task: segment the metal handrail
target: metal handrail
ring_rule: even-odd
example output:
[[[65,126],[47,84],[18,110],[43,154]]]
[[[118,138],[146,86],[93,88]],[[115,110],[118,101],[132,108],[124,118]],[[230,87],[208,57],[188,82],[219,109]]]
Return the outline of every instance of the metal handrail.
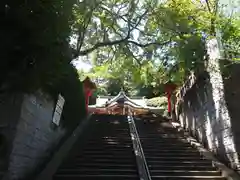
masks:
[[[150,172],[149,171],[145,157],[141,143],[138,133],[135,123],[134,118],[132,116],[128,116],[128,121],[132,138],[134,151],[135,153],[138,167],[140,179],[143,180],[151,180]]]

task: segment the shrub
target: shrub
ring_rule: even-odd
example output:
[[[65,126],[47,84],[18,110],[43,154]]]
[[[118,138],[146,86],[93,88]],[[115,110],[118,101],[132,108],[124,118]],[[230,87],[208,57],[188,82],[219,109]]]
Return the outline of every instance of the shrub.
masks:
[[[147,106],[158,107],[166,107],[167,105],[167,98],[165,97],[153,97],[155,98],[148,99],[147,102]]]

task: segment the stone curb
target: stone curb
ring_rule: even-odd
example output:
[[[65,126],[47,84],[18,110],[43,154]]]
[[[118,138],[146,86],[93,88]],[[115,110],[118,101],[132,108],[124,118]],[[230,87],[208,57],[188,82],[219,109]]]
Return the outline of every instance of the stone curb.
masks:
[[[35,180],[52,180],[52,177],[55,173],[62,162],[62,161],[66,156],[71,149],[74,144],[77,140],[80,135],[81,134],[88,123],[92,115],[93,114],[90,114],[83,120],[73,132],[71,136],[67,139],[59,149],[54,155],[52,159],[46,166],[44,170],[39,174]]]

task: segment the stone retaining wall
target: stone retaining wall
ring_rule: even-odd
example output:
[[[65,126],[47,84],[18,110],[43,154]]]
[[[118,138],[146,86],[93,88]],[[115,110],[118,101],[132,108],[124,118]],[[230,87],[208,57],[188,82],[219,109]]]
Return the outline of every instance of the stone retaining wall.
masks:
[[[197,78],[193,85],[185,94],[182,98],[183,101],[179,104],[180,110],[178,114],[178,118],[180,121],[182,126],[194,136],[207,148],[216,154],[218,158],[227,163],[231,167],[240,171],[240,165],[238,156],[240,143],[238,141],[238,135],[240,131],[237,127],[239,123],[238,117],[240,117],[240,100],[240,92],[236,96],[236,101],[230,94],[234,91],[237,79],[236,77],[240,77],[240,73],[234,75],[236,81],[228,81],[223,79],[222,72],[219,63],[220,56],[216,40],[211,40],[208,45],[209,61],[207,71]],[[231,89],[227,88],[231,87]]]
[[[22,102],[20,107],[19,105],[20,112],[18,118],[18,120],[13,129],[12,134],[13,137],[11,142],[10,151],[8,163],[8,170],[4,178],[9,180],[14,179],[25,179],[35,173],[40,166],[48,159],[52,151],[64,134],[64,130],[59,127],[55,127],[52,123],[52,119],[55,105],[53,100],[42,94],[38,93],[32,95],[24,95]]]

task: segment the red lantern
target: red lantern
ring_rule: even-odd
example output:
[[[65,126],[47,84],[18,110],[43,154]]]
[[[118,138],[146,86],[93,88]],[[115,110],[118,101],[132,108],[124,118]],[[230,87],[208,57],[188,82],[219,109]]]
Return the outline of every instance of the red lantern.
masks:
[[[166,83],[164,87],[166,94],[167,92],[168,106],[168,113],[170,116],[171,112],[171,97],[172,93],[177,87],[178,86],[170,81]]]
[[[89,77],[86,77],[84,81],[83,82],[83,86],[85,97],[85,101],[86,111],[88,111],[89,98],[92,94],[93,90],[97,89],[96,88],[96,87],[95,83],[92,82]]]

